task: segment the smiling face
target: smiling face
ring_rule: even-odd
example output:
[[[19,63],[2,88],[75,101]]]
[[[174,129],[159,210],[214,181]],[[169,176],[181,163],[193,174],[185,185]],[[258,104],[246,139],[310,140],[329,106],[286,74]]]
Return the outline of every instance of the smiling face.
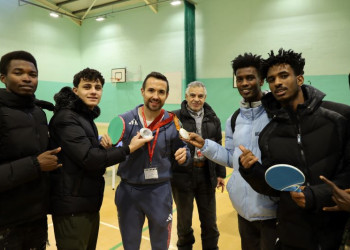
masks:
[[[273,95],[276,99],[278,101],[284,106],[291,106],[295,111],[298,104],[304,103],[304,99],[301,87],[304,81],[304,77],[302,75],[296,76],[293,70],[289,64],[276,64],[278,65],[271,66],[268,71],[266,79],[269,84],[269,87]]]
[[[236,79],[237,87],[241,96],[243,97],[246,102],[253,102],[258,101],[260,100],[262,96],[261,87],[263,84],[263,80],[259,77],[257,69],[254,67],[250,66],[250,67],[241,68],[237,69],[236,74]]]
[[[187,103],[187,104],[191,110],[197,112],[201,110],[204,104],[206,98],[205,91],[203,87],[190,87],[188,90],[188,94],[187,92],[185,96]]]
[[[36,68],[33,63],[23,60],[11,60],[8,67],[7,74],[5,75],[1,75],[0,78],[1,80],[6,86],[7,91],[20,95],[27,96],[33,95],[37,89],[38,79],[38,73]]]
[[[87,81],[83,79],[81,79],[79,84],[78,87],[73,87],[73,91],[91,110],[98,105],[102,96],[103,88],[101,83],[99,79],[95,81]]]
[[[149,77],[146,82],[145,84],[145,88],[141,88],[141,92],[144,100],[144,105],[147,110],[156,112],[158,111],[162,108],[168,96],[167,89],[167,85],[166,81],[153,77]]]

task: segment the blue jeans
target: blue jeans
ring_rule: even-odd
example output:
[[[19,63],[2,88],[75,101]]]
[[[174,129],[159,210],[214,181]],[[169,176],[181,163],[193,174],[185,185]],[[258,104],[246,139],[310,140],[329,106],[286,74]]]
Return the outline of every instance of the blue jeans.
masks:
[[[42,250],[46,249],[46,245],[48,237],[47,228],[47,218],[45,217],[40,219],[15,226],[11,226],[0,229],[0,250]]]

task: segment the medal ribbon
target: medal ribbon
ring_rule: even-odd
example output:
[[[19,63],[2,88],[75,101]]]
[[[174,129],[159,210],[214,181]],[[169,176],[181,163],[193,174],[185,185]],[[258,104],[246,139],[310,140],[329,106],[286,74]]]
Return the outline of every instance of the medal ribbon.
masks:
[[[166,119],[160,122],[164,114],[164,109],[162,109],[160,113],[155,119],[148,127],[147,125],[146,118],[144,112],[144,107],[143,105],[141,109],[142,113],[142,116],[144,124],[144,127],[148,128],[152,131],[156,130],[155,136],[153,140],[152,149],[151,146],[151,142],[147,142],[149,154],[150,164],[151,166],[152,159],[154,154],[154,150],[156,145],[159,133],[159,128],[167,124],[173,120],[174,115],[171,113],[169,113],[169,118]]]

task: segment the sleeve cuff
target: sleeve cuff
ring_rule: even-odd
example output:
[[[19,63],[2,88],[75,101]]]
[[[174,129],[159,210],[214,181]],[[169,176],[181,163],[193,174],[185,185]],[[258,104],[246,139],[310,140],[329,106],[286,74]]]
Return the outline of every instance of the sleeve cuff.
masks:
[[[35,167],[38,171],[39,174],[41,171],[40,164],[36,156],[32,156],[32,158],[34,169]]]

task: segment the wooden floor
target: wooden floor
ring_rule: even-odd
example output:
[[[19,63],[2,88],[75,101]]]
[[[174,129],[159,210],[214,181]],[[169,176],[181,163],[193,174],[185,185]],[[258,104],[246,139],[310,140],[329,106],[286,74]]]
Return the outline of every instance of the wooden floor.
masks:
[[[122,243],[120,232],[118,227],[117,212],[114,200],[115,190],[112,190],[111,181],[112,172],[111,168],[108,168],[105,177],[106,183],[104,199],[100,214],[101,218],[99,236],[97,246],[97,250],[105,250],[124,249]],[[216,194],[217,208],[217,222],[220,233],[219,244],[219,249],[240,249],[240,241],[237,224],[237,214],[231,204],[227,191],[225,189],[224,193],[218,192]],[[197,209],[195,206],[193,217],[193,225],[196,241],[193,248],[195,250],[201,250],[200,231],[200,226]],[[173,221],[171,241],[169,249],[176,249],[177,233],[176,227],[177,221],[177,216],[175,203],[174,202],[173,211]],[[148,227],[147,221],[146,220],[144,227],[140,250],[151,250]],[[53,228],[50,216],[49,218],[49,238],[50,246],[46,249],[51,250],[56,249]],[[232,171],[231,169],[227,168],[227,175],[229,176]],[[119,179],[117,176],[117,184],[119,183]]]

